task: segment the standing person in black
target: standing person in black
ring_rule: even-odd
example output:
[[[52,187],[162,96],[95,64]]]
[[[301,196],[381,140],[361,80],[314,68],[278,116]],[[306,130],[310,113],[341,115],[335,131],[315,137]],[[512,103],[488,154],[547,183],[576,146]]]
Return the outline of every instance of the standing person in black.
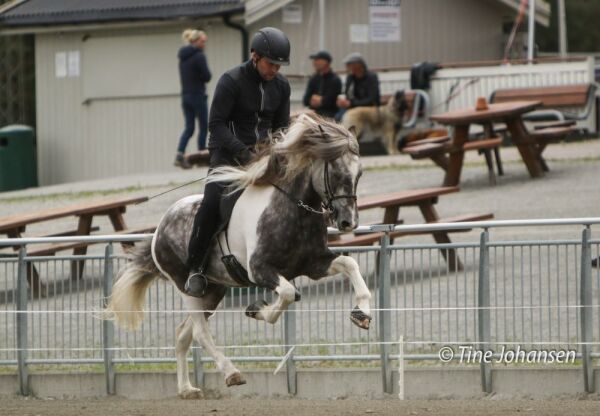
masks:
[[[243,64],[228,71],[220,77],[215,90],[210,112],[209,122],[210,142],[209,147],[211,168],[224,165],[245,165],[252,158],[254,146],[274,131],[288,126],[290,114],[290,85],[286,78],[278,72],[282,65],[289,65],[290,44],[288,38],[281,30],[269,26],[259,30],[253,37],[251,43],[251,59]],[[188,267],[190,275],[185,285],[186,294],[193,296],[202,296],[207,283],[204,273],[212,240],[218,228],[220,199],[226,185],[219,183],[208,183],[205,187],[203,200],[194,220],[193,230],[188,248]]]
[[[307,85],[303,100],[304,105],[312,109],[318,114],[326,117],[333,118],[338,110],[336,103],[337,98],[342,90],[342,82],[338,75],[333,72],[331,68],[332,56],[326,51],[320,51],[309,56],[313,61],[313,66],[316,72],[310,79]]]
[[[351,53],[344,59],[348,74],[346,78],[345,89],[345,96],[339,97],[336,103],[340,109],[335,118],[338,122],[342,119],[343,115],[347,109],[362,106],[380,106],[380,93],[378,77],[376,73],[369,71],[366,62],[360,53]]]
[[[195,130],[195,119],[199,120],[198,150],[205,149],[208,129],[208,108],[205,84],[210,81],[211,75],[204,52],[204,48],[207,40],[207,35],[203,31],[188,29],[183,32],[182,37],[187,45],[182,47],[178,53],[181,88],[182,106],[185,122],[185,127],[180,137],[174,165],[186,169],[191,167],[184,158],[185,149]]]

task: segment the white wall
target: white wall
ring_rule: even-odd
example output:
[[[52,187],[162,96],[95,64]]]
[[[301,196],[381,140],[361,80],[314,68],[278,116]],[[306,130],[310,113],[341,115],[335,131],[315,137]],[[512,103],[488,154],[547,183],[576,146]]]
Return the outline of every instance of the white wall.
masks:
[[[146,29],[142,31],[53,34],[36,35],[36,92],[39,177],[42,185],[144,172],[155,172],[171,169],[176,148],[183,125],[179,94],[179,83],[176,53],[181,44],[180,35],[182,27],[164,29]],[[210,94],[220,74],[240,62],[240,33],[217,23],[206,27],[209,39],[206,51],[213,78],[208,88]],[[56,78],[55,73],[55,53],[78,50],[81,55],[81,73],[79,77]],[[195,135],[188,146],[189,151],[195,149]]]

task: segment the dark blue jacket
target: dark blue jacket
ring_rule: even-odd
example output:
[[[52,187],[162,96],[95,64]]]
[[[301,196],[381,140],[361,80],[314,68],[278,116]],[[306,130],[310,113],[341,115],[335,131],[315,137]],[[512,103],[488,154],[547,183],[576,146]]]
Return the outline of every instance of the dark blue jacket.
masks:
[[[188,45],[181,48],[178,53],[180,78],[181,82],[182,93],[194,93],[205,94],[205,84],[211,80],[211,73],[208,67],[206,58],[202,50],[192,45]]]

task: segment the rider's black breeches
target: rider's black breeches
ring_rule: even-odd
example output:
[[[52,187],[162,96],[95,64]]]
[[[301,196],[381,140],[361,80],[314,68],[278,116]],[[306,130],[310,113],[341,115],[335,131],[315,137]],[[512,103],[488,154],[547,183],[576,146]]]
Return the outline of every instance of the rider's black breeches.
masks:
[[[221,197],[225,189],[225,185],[220,183],[207,183],[204,190],[204,197],[194,219],[193,229],[188,246],[188,270],[197,270],[202,266],[210,248],[213,236],[218,230],[220,222],[220,205]],[[211,158],[210,163],[211,167],[233,164],[233,160],[230,158],[219,149],[211,149]]]

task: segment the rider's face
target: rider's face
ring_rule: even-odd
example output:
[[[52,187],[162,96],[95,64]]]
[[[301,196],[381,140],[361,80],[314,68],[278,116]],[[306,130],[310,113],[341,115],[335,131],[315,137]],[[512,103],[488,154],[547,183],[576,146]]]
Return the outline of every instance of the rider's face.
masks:
[[[281,65],[277,64],[273,64],[266,59],[256,55],[254,56],[257,70],[262,78],[266,81],[272,80],[276,75],[280,69]]]

